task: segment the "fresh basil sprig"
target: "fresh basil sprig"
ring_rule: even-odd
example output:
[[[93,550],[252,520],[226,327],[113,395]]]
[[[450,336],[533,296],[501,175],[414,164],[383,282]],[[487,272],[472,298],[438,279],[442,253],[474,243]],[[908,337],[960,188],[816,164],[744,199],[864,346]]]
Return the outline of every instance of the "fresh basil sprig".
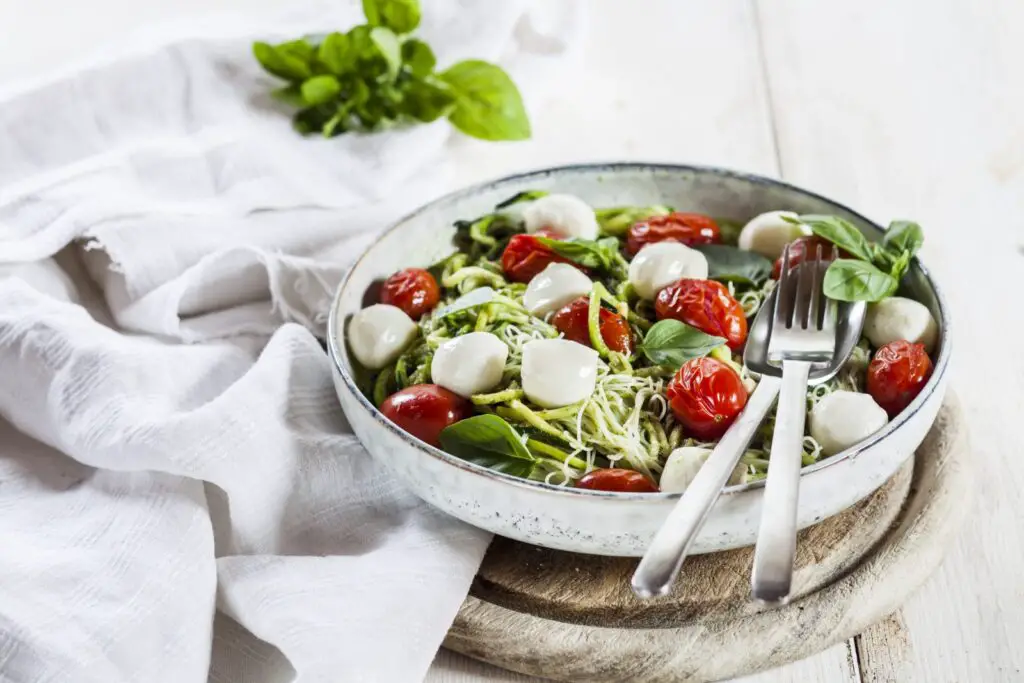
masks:
[[[613,270],[618,264],[619,256],[619,240],[614,237],[607,237],[596,240],[589,240],[577,238],[561,240],[544,237],[538,237],[539,242],[549,248],[557,254],[583,267],[603,271]]]
[[[428,44],[409,35],[421,21],[420,0],[363,0],[362,5],[368,23],[318,38],[306,37],[274,45],[259,41],[253,45],[253,54],[267,72],[289,83],[271,93],[279,101],[300,108],[292,120],[297,131],[303,133],[320,132],[328,138],[350,131],[373,132],[398,123],[429,122],[445,117],[464,134],[487,140],[520,140],[530,138],[530,124],[519,91],[506,73],[499,66],[480,60],[465,60],[437,73],[435,55]]]
[[[870,243],[850,222],[835,216],[807,215],[792,220],[810,226],[813,233],[840,247],[855,258],[840,258],[830,264],[823,282],[823,292],[834,300],[877,302],[896,293],[900,280],[909,266],[911,260],[923,244],[923,232],[918,224],[907,221],[893,221],[889,226],[881,244]]]
[[[441,431],[440,440],[443,450],[464,460],[517,477],[530,478],[535,472],[538,466],[538,460],[526,447],[513,427],[498,415],[482,414],[454,423]]]
[[[680,321],[666,318],[654,324],[645,335],[641,348],[642,353],[654,364],[677,369],[690,359],[706,356],[714,349],[726,343],[724,338],[710,335]]]
[[[772,270],[773,263],[763,256],[755,252],[744,250],[732,246],[715,244],[697,245],[693,247],[705,255],[708,263],[708,277],[715,280],[747,283],[758,286],[767,280]]]

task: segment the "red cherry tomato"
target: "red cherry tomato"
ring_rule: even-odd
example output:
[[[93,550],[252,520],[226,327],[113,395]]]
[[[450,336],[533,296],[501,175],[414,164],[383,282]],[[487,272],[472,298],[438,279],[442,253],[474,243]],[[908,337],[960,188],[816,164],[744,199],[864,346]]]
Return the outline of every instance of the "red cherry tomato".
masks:
[[[833,261],[833,244],[827,240],[816,235],[801,236],[788,244],[786,248],[789,253],[790,268],[796,266],[806,258],[813,258],[817,248],[821,246],[821,260],[826,261]],[[782,255],[775,262],[771,277],[779,280],[782,268]],[[839,258],[847,258],[851,256],[847,251],[836,248]]]
[[[506,275],[513,281],[527,283],[550,264],[554,262],[573,264],[567,259],[557,254],[551,249],[540,242],[536,235],[519,234],[512,236],[502,254],[502,266]]]
[[[877,403],[893,418],[907,406],[919,393],[931,375],[933,366],[923,344],[900,340],[888,343],[877,350],[868,368],[866,385],[868,392]]]
[[[473,415],[472,403],[445,388],[432,384],[422,384],[408,387],[397,392],[388,397],[381,406],[381,412],[399,427],[423,441],[434,446],[440,446],[439,435],[445,427]]]
[[[380,298],[381,303],[393,305],[401,309],[414,320],[419,318],[425,313],[433,309],[440,300],[440,291],[437,281],[428,271],[417,268],[408,268],[392,274],[383,284]]]
[[[655,301],[655,311],[658,319],[675,319],[697,328],[708,334],[725,338],[729,347],[734,351],[742,348],[747,336],[747,323],[743,308],[735,298],[731,296],[725,286],[716,281],[696,279],[682,279],[660,290]]]
[[[639,472],[627,469],[617,468],[605,468],[591,471],[576,482],[576,487],[585,489],[606,491],[652,493],[658,491],[657,487],[644,475]]]
[[[568,339],[587,346],[591,346],[588,323],[589,297],[584,296],[574,300],[557,311],[550,322]],[[633,336],[629,325],[623,317],[602,307],[599,314],[599,328],[602,338],[609,349],[628,355],[633,351]]]
[[[717,243],[721,241],[719,227],[713,219],[705,215],[693,213],[674,212],[667,215],[649,217],[630,226],[627,237],[627,251],[633,256],[645,245],[661,241],[674,240],[690,246],[701,244]]]
[[[721,437],[744,407],[747,400],[747,394],[740,377],[729,365],[708,356],[687,361],[680,369],[666,388],[666,395],[673,413],[690,435],[702,440],[711,441]]]

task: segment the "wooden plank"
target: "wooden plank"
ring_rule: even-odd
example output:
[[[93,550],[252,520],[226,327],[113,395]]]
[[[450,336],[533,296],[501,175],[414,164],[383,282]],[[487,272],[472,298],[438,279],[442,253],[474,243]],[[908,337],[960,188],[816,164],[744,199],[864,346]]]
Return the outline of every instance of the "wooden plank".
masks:
[[[1024,412],[1024,358],[1000,349],[1024,333],[1024,311],[1009,295],[1018,290],[1023,258],[1018,217],[1024,207],[1024,99],[1017,70],[1024,61],[1024,4],[1010,0],[920,3],[909,0],[868,0],[856,3],[813,3],[796,0],[759,0],[759,13],[783,171],[786,178],[842,200],[878,218],[914,217],[924,225],[927,241],[923,256],[944,287],[954,313],[956,354],[953,384],[968,411],[979,478],[978,499],[964,533],[950,550],[943,568],[905,605],[899,617],[872,628],[858,641],[864,681],[1018,681],[1024,674],[1024,654],[1018,645],[1024,635],[1024,589],[1018,569],[1024,565],[1024,533],[1020,526],[1024,473],[1019,466],[1020,441],[1014,430]]]

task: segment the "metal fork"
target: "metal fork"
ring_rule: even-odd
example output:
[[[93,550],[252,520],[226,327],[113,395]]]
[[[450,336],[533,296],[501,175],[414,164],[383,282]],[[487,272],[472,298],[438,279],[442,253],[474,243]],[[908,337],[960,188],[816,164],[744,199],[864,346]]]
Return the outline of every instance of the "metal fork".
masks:
[[[826,362],[832,359],[837,343],[837,304],[824,296],[822,284],[828,262],[822,259],[821,245],[815,249],[814,257],[790,268],[789,248],[784,250],[781,275],[775,300],[774,316],[769,340],[768,359],[773,365],[781,365],[782,378],[760,523],[755,550],[752,578],[752,596],[767,604],[785,604],[790,596],[796,546],[797,508],[802,461],[808,377],[812,363]],[[833,246],[832,260],[837,257]]]

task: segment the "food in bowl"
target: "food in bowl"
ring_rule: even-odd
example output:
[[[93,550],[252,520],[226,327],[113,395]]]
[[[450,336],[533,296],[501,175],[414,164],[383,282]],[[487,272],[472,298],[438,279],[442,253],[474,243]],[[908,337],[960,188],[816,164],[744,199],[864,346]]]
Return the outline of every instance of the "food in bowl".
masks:
[[[761,308],[779,276],[784,249],[792,265],[816,254],[832,259],[824,284],[826,294],[837,299],[871,301],[863,338],[834,379],[808,389],[808,432],[803,442],[805,466],[843,451],[881,429],[921,391],[931,374],[938,327],[927,306],[897,294],[899,281],[922,242],[920,226],[900,220],[891,224],[881,243],[869,243],[854,226],[837,216],[766,212],[741,225],[665,206],[632,206],[596,209],[572,195],[525,190],[498,204],[492,213],[456,223],[453,253],[427,268],[408,267],[386,277],[373,303],[352,315],[346,337],[352,355],[361,366],[364,392],[389,420],[417,438],[466,461],[529,480],[589,490],[629,492],[680,492],[688,485],[715,444],[743,408],[758,379],[741,364],[749,319]],[[731,484],[763,479],[769,465],[773,419],[771,415],[739,463]]]

